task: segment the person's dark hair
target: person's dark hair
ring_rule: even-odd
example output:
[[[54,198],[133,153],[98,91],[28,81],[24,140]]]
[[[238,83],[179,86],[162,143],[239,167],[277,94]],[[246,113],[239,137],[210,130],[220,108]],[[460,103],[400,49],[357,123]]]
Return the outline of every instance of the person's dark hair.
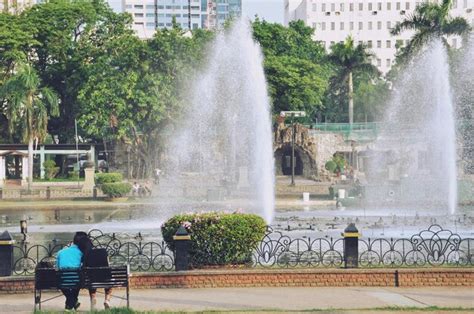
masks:
[[[86,233],[82,231],[77,231],[79,232],[76,232],[73,239],[73,243],[76,245],[78,245],[81,238],[86,237],[88,237]]]
[[[83,262],[87,260],[89,255],[93,248],[93,244],[91,239],[87,236],[86,237],[82,237],[79,241],[78,246],[79,250],[83,253]]]

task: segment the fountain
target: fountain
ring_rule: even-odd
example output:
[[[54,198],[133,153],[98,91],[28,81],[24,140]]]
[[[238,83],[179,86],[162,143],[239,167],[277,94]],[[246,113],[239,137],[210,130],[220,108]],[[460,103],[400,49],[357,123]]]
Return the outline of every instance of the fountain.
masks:
[[[392,99],[389,103],[377,140],[369,150],[368,154],[367,181],[366,193],[368,200],[376,204],[391,204],[402,207],[407,206],[412,209],[423,208],[439,209],[448,208],[451,215],[455,213],[457,202],[456,138],[453,103],[451,95],[448,64],[446,50],[440,40],[432,43],[418,55],[394,84]]]
[[[206,67],[192,81],[196,83],[189,95],[189,103],[186,107],[183,119],[176,128],[175,134],[167,145],[168,149],[166,162],[163,166],[166,178],[160,185],[162,196],[165,189],[167,197],[177,200],[178,208],[180,203],[190,199],[201,200],[207,197],[208,202],[224,201],[234,207],[253,208],[255,212],[262,214],[269,224],[273,219],[274,201],[274,169],[270,107],[263,67],[263,57],[259,46],[254,42],[249,22],[240,20],[235,22],[232,28],[220,33],[208,49],[209,53]]]

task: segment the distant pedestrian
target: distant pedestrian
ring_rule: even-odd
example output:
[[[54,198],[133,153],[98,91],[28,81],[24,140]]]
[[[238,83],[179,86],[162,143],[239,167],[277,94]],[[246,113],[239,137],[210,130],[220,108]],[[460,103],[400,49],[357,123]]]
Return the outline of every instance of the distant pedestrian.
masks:
[[[155,168],[154,173],[154,184],[156,185],[160,184],[159,183],[160,176],[162,171],[158,168]]]
[[[136,196],[134,195],[140,196],[140,188],[141,190],[140,184],[139,184],[136,182],[135,181],[132,187],[132,196]]]

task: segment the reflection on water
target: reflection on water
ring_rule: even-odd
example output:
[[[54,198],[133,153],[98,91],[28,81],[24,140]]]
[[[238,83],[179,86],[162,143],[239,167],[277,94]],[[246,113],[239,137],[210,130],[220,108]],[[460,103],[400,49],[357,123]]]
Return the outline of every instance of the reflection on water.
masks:
[[[133,238],[140,232],[146,241],[158,241],[161,237],[160,226],[168,218],[178,213],[197,211],[216,210],[224,208],[230,211],[236,210],[220,204],[211,205],[207,204],[194,204],[177,209],[172,205],[136,205],[103,207],[96,209],[89,207],[82,207],[63,209],[54,208],[33,210],[25,208],[21,208],[9,210],[0,209],[0,231],[9,230],[17,240],[21,240],[23,236],[19,232],[19,221],[25,218],[28,222],[28,240],[32,243],[42,243],[54,240],[61,244],[70,241],[74,232],[79,230],[88,231],[94,229],[99,229],[107,233],[116,233],[125,238]],[[445,211],[421,211],[388,209],[381,214],[381,210],[361,209],[347,209],[343,210],[329,207],[310,206],[303,204],[292,206],[287,206],[283,208],[277,208],[273,228],[286,233],[291,233],[293,237],[322,237],[326,236],[339,237],[341,232],[350,222],[354,222],[365,237],[390,237],[397,238],[410,236],[436,223],[459,234],[463,237],[472,237],[473,233],[472,226],[474,222],[474,207],[461,207],[457,215],[446,216]]]

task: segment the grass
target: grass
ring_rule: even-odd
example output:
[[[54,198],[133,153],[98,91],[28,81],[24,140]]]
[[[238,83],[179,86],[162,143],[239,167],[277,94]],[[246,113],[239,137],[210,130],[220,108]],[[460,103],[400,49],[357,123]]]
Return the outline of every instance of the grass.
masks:
[[[90,312],[96,314],[160,314],[183,313],[257,313],[262,312],[285,313],[310,313],[314,312],[316,313],[320,312],[329,313],[333,312],[336,313],[355,312],[366,313],[368,312],[377,313],[381,311],[388,312],[441,312],[439,311],[448,312],[473,312],[474,308],[452,307],[440,307],[436,306],[422,307],[409,307],[387,306],[389,307],[384,307],[360,309],[320,309],[298,310],[258,309],[260,310],[227,310],[191,311],[137,311],[132,309],[122,308],[113,308],[109,310],[105,310]],[[35,314],[44,314],[63,313],[62,311],[36,311]]]
[[[61,178],[44,179],[36,178],[32,181],[37,182],[78,182],[78,179],[76,178],[63,178],[59,177]],[[79,181],[83,181],[86,179],[82,178],[79,178]]]

